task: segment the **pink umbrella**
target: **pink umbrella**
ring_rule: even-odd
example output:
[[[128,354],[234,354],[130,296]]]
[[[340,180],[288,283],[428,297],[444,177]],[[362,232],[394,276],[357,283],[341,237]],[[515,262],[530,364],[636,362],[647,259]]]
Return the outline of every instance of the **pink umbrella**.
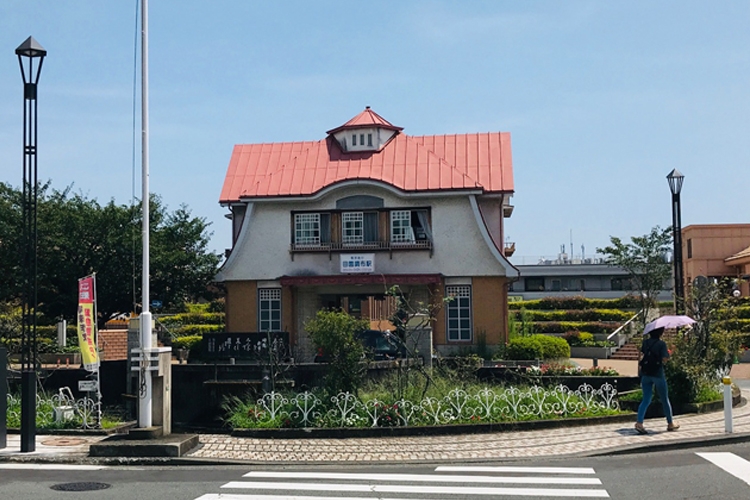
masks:
[[[668,329],[691,325],[695,323],[695,320],[685,315],[665,315],[647,324],[643,332],[643,336],[656,329],[661,328]]]

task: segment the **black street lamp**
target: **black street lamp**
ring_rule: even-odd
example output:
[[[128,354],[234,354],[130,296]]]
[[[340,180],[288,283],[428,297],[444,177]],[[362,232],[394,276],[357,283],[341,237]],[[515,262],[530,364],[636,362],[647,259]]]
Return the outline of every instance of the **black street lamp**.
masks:
[[[674,248],[673,252],[674,272],[674,280],[675,308],[676,314],[680,314],[684,313],[684,288],[682,248],[681,221],[680,194],[684,178],[684,175],[675,168],[668,174],[667,178],[672,195],[672,216],[673,240]]]
[[[21,375],[21,452],[35,452],[36,426],[36,375],[37,353],[37,206],[38,190],[37,169],[37,87],[44,58],[47,52],[31,35],[15,51],[18,59],[24,86],[24,112],[23,197],[22,201],[23,223],[22,234],[23,238],[22,255],[23,280],[22,299]]]

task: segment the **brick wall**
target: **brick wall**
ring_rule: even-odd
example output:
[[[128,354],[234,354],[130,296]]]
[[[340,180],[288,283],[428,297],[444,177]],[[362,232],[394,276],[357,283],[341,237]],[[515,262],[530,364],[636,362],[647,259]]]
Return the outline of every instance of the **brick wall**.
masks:
[[[98,331],[98,346],[102,360],[120,360],[127,359],[127,338],[128,334],[127,329],[103,329]]]

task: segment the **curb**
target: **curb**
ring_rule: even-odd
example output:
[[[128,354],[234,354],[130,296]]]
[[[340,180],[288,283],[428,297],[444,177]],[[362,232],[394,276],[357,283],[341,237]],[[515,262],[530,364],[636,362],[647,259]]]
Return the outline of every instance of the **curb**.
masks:
[[[669,442],[622,446],[606,450],[591,452],[584,452],[575,456],[588,457],[618,456],[642,453],[660,452],[687,449],[699,447],[717,446],[735,443],[743,443],[750,442],[750,432],[745,433],[729,434],[725,436],[714,436],[702,438],[695,438]]]

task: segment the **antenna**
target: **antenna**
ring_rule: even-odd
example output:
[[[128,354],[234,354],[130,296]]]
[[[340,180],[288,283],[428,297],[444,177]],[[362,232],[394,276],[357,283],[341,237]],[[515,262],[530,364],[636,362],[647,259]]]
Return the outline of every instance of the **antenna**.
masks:
[[[571,255],[570,254],[571,261],[574,257],[574,254],[573,237],[572,229],[570,229],[570,247]]]

